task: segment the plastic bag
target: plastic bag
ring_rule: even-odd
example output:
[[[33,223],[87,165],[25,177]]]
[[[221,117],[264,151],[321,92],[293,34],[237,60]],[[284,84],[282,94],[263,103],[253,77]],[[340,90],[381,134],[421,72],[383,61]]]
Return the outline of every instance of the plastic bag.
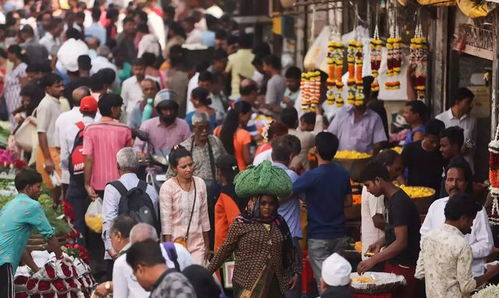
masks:
[[[100,197],[90,203],[85,215],[85,222],[88,227],[93,231],[97,233],[101,233],[102,231],[103,222],[102,215],[102,201]]]

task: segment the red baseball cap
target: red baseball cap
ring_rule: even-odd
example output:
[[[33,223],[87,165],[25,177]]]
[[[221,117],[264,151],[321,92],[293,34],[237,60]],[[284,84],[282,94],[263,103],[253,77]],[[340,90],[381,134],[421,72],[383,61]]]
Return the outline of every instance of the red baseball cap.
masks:
[[[98,104],[96,100],[93,96],[86,96],[82,98],[80,104],[80,108],[79,108],[81,112],[96,112],[98,109]]]

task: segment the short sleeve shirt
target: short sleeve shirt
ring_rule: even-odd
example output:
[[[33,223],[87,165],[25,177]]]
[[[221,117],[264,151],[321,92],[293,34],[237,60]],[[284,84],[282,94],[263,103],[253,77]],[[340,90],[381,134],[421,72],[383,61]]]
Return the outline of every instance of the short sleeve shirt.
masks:
[[[55,124],[57,119],[61,113],[61,107],[59,99],[56,98],[48,94],[47,93],[40,103],[37,108],[37,132],[41,132],[46,134],[47,138],[48,146],[53,147],[57,146],[59,142],[58,142],[56,133]]]
[[[387,208],[387,213],[385,216],[385,232],[386,246],[388,246],[396,240],[394,227],[407,226],[408,240],[406,249],[396,256],[388,261],[391,264],[407,266],[415,266],[417,261],[420,245],[419,246],[420,238],[420,216],[414,203],[404,191],[400,189],[390,198],[387,200],[385,197],[385,204]]]
[[[18,194],[15,198],[7,203],[0,211],[0,265],[8,263],[12,265],[14,273],[15,272],[25,248],[33,228],[46,239],[51,238],[55,233],[54,228],[50,225],[42,207],[38,201],[32,199],[25,194]]]
[[[272,104],[276,105],[280,104],[280,103],[284,96],[284,94],[286,90],[286,79],[283,77],[279,75],[273,75],[269,80],[267,84],[267,88],[266,93],[265,100],[267,104]]]
[[[354,110],[354,106],[348,106],[343,108],[338,112],[328,128],[328,131],[336,135],[339,140],[339,146],[338,150],[345,150],[361,152],[369,152],[373,150],[373,145],[387,140],[387,138],[381,118],[374,111],[367,109],[361,117],[355,121]]]

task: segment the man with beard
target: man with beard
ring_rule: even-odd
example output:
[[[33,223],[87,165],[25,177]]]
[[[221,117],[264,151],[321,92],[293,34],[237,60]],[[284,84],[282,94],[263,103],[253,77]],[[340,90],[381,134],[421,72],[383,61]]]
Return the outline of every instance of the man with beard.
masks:
[[[475,202],[469,194],[463,193],[453,194],[446,204],[444,212],[445,216],[445,223],[429,233],[423,240],[422,249],[417,262],[417,270],[415,274],[416,278],[425,279],[427,297],[468,297],[475,289],[489,280],[499,273],[499,264],[489,265],[485,274],[474,277],[472,273],[472,248],[466,239],[464,234],[472,233],[472,226],[476,219],[478,213],[483,211],[483,207],[479,203]]]
[[[440,227],[444,224],[446,216],[444,210],[449,200],[449,196],[453,196],[461,192],[472,194],[472,183],[471,179],[472,175],[469,165],[464,160],[451,162],[447,168],[446,176],[444,181],[446,192],[450,195],[433,202],[429,209],[425,220],[420,229],[421,237],[421,243],[424,243],[426,236],[432,231]],[[483,206],[478,212],[471,228],[471,233],[465,235],[464,238],[471,247],[473,257],[472,270],[472,274],[476,277],[482,275],[485,270],[485,265],[488,255],[490,255],[493,247],[493,238],[489,223],[487,214]]]
[[[180,118],[177,118],[179,106],[175,99],[175,93],[169,90],[162,89],[156,96],[153,104],[158,116],[147,120],[142,123],[139,130],[146,132],[149,136],[147,150],[148,153],[160,152],[164,153],[168,153],[174,146],[179,144],[191,136],[191,132],[188,123],[184,120]],[[137,137],[134,146],[138,152],[144,153],[145,143]]]

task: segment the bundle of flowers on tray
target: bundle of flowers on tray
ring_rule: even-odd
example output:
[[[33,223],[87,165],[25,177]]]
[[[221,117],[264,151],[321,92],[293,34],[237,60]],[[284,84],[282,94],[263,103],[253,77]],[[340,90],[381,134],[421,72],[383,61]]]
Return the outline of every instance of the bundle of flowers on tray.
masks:
[[[46,251],[33,251],[32,256],[35,262],[40,268],[38,271],[33,273],[28,266],[22,266],[17,269],[14,282],[16,294],[16,298],[27,297],[90,297],[91,291],[95,285],[95,281],[90,273],[90,268],[87,263],[77,256],[71,256],[66,254],[61,258],[56,258],[54,254],[50,254]]]

